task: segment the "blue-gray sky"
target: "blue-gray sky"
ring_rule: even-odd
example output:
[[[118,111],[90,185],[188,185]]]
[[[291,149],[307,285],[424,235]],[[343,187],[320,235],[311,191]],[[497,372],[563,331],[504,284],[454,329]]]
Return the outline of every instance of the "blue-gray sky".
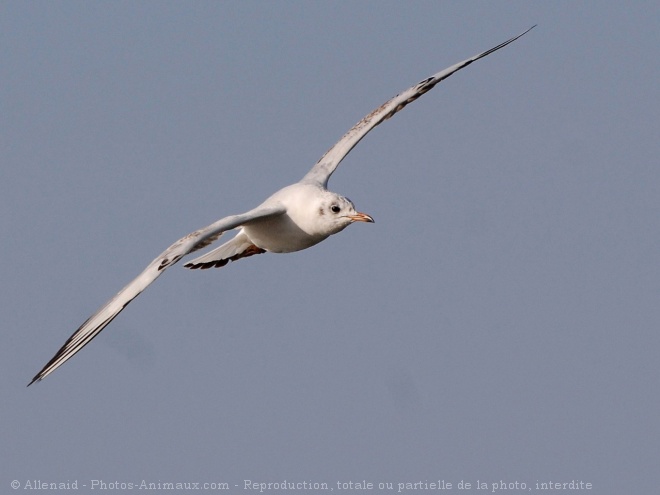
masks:
[[[326,482],[337,491],[336,481],[405,482],[474,482],[590,482],[597,494],[652,493],[660,485],[659,460],[660,187],[658,2],[7,2],[0,7],[1,152],[0,219],[3,241],[0,376],[4,397],[0,406],[1,492],[8,492],[11,481],[78,482],[82,493],[92,493],[91,482],[228,482],[233,493],[243,492],[244,480]],[[296,180],[356,121],[394,94],[438,70],[495,45],[537,23],[538,27],[517,42],[456,74],[365,138],[341,165],[329,184],[377,220],[374,225],[355,225],[310,250],[288,255],[262,255],[202,273],[173,267],[121,314],[98,338],[41,384],[24,386],[81,323],[174,240],[221,217],[251,208],[277,189]]]

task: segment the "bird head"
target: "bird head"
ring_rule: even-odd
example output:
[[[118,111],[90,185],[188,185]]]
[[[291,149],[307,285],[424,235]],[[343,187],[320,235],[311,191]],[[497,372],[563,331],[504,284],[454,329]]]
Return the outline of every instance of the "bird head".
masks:
[[[347,198],[338,194],[325,190],[315,203],[314,214],[316,218],[315,222],[322,234],[331,235],[339,232],[352,223],[357,222],[366,222],[373,223],[374,221],[370,215],[357,211],[353,203]]]

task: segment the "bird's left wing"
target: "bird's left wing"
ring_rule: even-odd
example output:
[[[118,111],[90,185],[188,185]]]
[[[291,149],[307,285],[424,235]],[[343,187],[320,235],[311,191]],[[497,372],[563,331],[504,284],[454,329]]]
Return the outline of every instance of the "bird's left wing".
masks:
[[[81,326],[65,343],[55,355],[33,379],[28,386],[35,382],[43,379],[72,357],[96,336],[135,298],[170,266],[176,263],[184,256],[207,246],[219,238],[224,232],[249,223],[253,220],[280,215],[286,212],[286,208],[280,204],[266,207],[262,206],[243,214],[226,217],[206,227],[191,233],[175,242],[148,265],[146,269],[100,308],[88,319]]]
[[[371,112],[350,129],[336,144],[327,151],[304,177],[301,182],[311,182],[320,184],[327,188],[328,179],[348,153],[357,145],[359,141],[375,127],[433,88],[437,84],[456,72],[476,61],[506,46],[521,37],[536,26],[532,26],[524,32],[486,51],[476,55],[445,69],[402,92]]]

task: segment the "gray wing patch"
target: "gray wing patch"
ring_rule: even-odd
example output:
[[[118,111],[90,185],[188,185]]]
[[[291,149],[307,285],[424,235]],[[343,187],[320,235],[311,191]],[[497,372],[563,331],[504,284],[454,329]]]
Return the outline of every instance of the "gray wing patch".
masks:
[[[326,187],[329,178],[343,159],[359,142],[365,136],[376,126],[388,119],[424,94],[429,91],[437,84],[456,72],[476,61],[506,46],[521,37],[536,26],[533,26],[524,32],[488,50],[456,64],[420,82],[389,100],[366,116],[357,123],[332,147],[324,154],[314,166],[303,178],[300,182],[311,182],[320,184]]]
[[[102,306],[76,330],[55,355],[34,377],[28,386],[35,382],[43,379],[71,358],[93,339],[133,300],[170,266],[176,263],[183,257],[190,253],[208,245],[215,240],[224,232],[256,219],[283,214],[287,210],[280,204],[269,207],[259,207],[244,214],[226,217],[204,228],[191,233],[176,241],[148,265],[145,270]]]

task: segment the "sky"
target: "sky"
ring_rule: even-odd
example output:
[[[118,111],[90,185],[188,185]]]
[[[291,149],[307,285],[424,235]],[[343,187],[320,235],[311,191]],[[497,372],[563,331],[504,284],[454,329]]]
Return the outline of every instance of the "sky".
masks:
[[[660,485],[660,366],[660,230],[658,2],[592,2],[60,2],[3,1],[0,7],[0,224],[4,262],[0,266],[0,387],[0,492],[34,489],[37,483],[61,483],[61,493],[129,492],[152,483],[198,483],[168,493],[323,493],[361,487],[380,493],[445,492],[542,491],[543,483],[590,483],[589,494],[655,493]],[[539,25],[518,41],[455,74],[368,135],[341,164],[328,185],[375,218],[375,224],[356,224],[311,249],[287,255],[265,254],[202,272],[172,266],[83,350],[44,381],[25,387],[75,329],[173,241],[222,217],[251,209],[279,188],[297,181],[350,126],[390,97],[439,70],[500,43],[535,24]]]

